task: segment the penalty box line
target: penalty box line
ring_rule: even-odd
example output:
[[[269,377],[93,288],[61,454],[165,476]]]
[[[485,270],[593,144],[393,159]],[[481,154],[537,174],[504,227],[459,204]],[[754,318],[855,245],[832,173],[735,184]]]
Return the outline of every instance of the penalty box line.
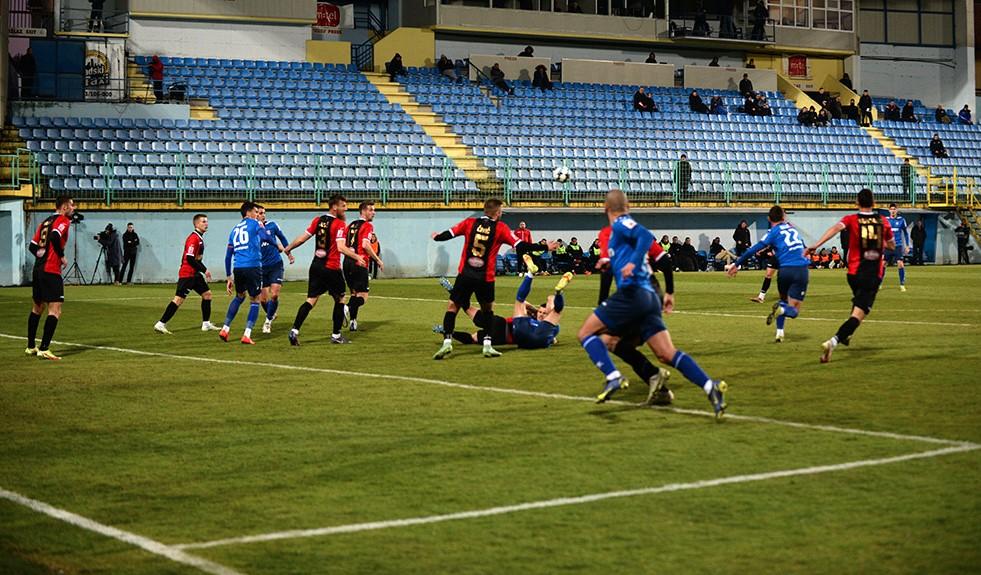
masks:
[[[210,548],[223,546],[248,544],[290,539],[308,538],[429,524],[458,520],[473,519],[543,509],[592,503],[605,500],[702,489],[728,485],[756,482],[799,476],[805,476],[892,464],[971,451],[981,447],[977,445],[962,445],[884,458],[862,460],[843,463],[752,474],[739,475],[685,483],[673,483],[654,487],[592,494],[575,497],[567,497],[446,514],[351,524],[310,529],[282,531],[193,543],[180,544],[173,547],[181,550]]]
[[[468,384],[428,378],[391,374],[363,372],[256,361],[234,360],[147,351],[125,348],[60,341],[52,341],[57,345],[87,349],[123,353],[141,356],[225,365],[268,368],[314,373],[321,373],[375,379],[383,379],[433,385],[457,389],[529,397],[593,403],[596,398],[589,396],[578,396],[548,392]],[[927,436],[849,428],[830,425],[802,423],[759,416],[728,414],[724,418],[732,420],[828,432],[959,447],[981,447],[977,444],[967,441],[946,439]],[[671,407],[652,407],[642,403],[636,403],[620,400],[610,400],[608,404],[647,408],[667,412],[715,419],[714,412]],[[0,338],[23,341],[26,337],[0,333]]]

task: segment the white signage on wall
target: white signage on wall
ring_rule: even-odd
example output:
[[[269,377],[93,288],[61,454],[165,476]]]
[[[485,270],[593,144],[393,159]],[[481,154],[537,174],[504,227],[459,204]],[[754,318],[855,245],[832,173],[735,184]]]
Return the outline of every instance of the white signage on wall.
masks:
[[[92,42],[86,42],[86,48],[84,70],[84,87],[86,100],[105,101],[118,101],[124,99],[126,84],[126,68],[124,40],[115,40]]]
[[[354,28],[354,8],[353,4],[339,6],[332,3],[324,2],[317,2],[317,21],[312,27],[312,40],[337,40],[341,33],[341,29],[349,29]]]

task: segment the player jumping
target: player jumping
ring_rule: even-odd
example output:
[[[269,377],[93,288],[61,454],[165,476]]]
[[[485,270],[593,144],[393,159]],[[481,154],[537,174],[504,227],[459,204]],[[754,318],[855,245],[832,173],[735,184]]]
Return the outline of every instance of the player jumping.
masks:
[[[887,265],[891,266],[895,263],[898,268],[898,274],[900,282],[900,292],[906,292],[905,281],[906,274],[905,268],[904,256],[909,253],[911,244],[910,237],[910,233],[905,218],[898,213],[898,208],[896,203],[891,203],[889,207],[889,215],[886,219],[891,229],[892,234],[896,247],[885,251],[884,257]]]
[[[334,300],[331,343],[338,344],[347,344],[351,342],[341,334],[344,315],[345,282],[341,264],[341,254],[349,257],[359,264],[364,263],[364,258],[346,246],[346,227],[344,223],[347,206],[346,197],[336,194],[328,199],[328,213],[314,218],[308,228],[289,244],[284,253],[288,254],[311,238],[315,237],[315,252],[309,271],[307,299],[301,305],[288,336],[291,345],[298,346],[300,329],[308,315],[323,294],[328,293]]]
[[[359,310],[367,301],[370,287],[368,266],[370,258],[377,264],[379,270],[383,270],[384,266],[382,260],[372,247],[370,238],[374,235],[373,221],[376,212],[374,201],[364,201],[359,206],[360,219],[354,221],[347,227],[346,238],[346,246],[362,257],[363,263],[359,263],[350,257],[345,257],[343,267],[346,282],[351,294],[348,305],[344,307],[345,315],[349,321],[349,330],[353,332],[358,330],[357,318]]]
[[[38,227],[29,245],[29,250],[35,258],[32,274],[32,309],[29,316],[26,354],[49,360],[60,360],[61,358],[50,351],[49,347],[61,315],[64,298],[64,287],[62,269],[67,263],[65,250],[75,206],[72,198],[68,196],[60,196],[55,201],[56,212],[45,219]],[[36,347],[36,336],[42,313],[47,309],[47,313],[40,347]]]
[[[186,299],[192,290],[201,295],[202,331],[220,330],[210,321],[212,301],[212,294],[208,283],[212,278],[211,273],[204,264],[202,260],[204,249],[203,235],[208,231],[208,216],[200,213],[194,215],[192,224],[194,228],[185,241],[175,296],[168,305],[160,319],[154,326],[155,331],[165,334],[171,334],[166,325]]]
[[[219,339],[227,342],[231,324],[247,294],[251,301],[244,332],[240,342],[244,344],[253,345],[251,333],[259,314],[260,306],[258,298],[261,292],[262,282],[262,271],[261,266],[262,254],[261,245],[265,231],[257,220],[258,208],[255,203],[246,200],[239,209],[243,219],[230,231],[225,260],[226,282],[226,292],[230,295],[235,294],[229,305],[223,326],[219,332]],[[232,263],[234,259],[234,280],[232,272]]]
[[[630,216],[627,198],[622,191],[613,189],[607,195],[604,208],[612,228],[609,246],[610,261],[618,291],[597,307],[585,321],[578,334],[583,347],[592,361],[605,375],[606,381],[603,391],[597,396],[597,403],[607,402],[619,389],[628,387],[627,379],[622,376],[610,358],[607,348],[599,335],[607,331],[615,333],[632,333],[635,329],[660,360],[673,366],[694,384],[703,389],[711,403],[717,419],[721,419],[727,406],[724,395],[727,388],[726,382],[711,379],[691,357],[675,348],[661,317],[661,304],[650,282],[650,268],[645,261],[654,236]]]
[[[257,205],[257,218],[265,231],[263,236],[261,249],[262,287],[260,302],[267,314],[262,329],[262,333],[271,333],[272,321],[276,318],[279,301],[279,296],[283,282],[284,270],[281,253],[288,244],[288,240],[276,222],[267,219],[265,206]],[[295,259],[291,254],[287,254],[290,264],[294,263]],[[276,244],[278,240],[282,247]]]
[[[783,342],[785,319],[797,317],[806,293],[809,277],[809,261],[804,253],[805,247],[798,231],[792,224],[786,221],[786,214],[780,206],[772,206],[767,217],[772,225],[766,236],[726,268],[729,277],[735,277],[743,263],[759,250],[769,246],[775,251],[775,257],[779,263],[779,271],[777,275],[777,283],[780,300],[773,305],[771,313],[767,317],[766,324],[770,325],[776,317],[776,327],[775,342]]]
[[[867,188],[859,192],[857,199],[859,210],[857,214],[847,215],[829,228],[815,244],[807,248],[808,253],[812,253],[833,236],[843,230],[847,230],[849,242],[847,254],[847,279],[853,293],[851,316],[839,327],[836,334],[822,344],[823,352],[820,358],[821,363],[827,363],[838,344],[848,345],[851,337],[870,312],[880,286],[884,272],[884,262],[883,255],[885,250],[895,250],[896,246],[889,223],[886,218],[875,212],[873,192]]]

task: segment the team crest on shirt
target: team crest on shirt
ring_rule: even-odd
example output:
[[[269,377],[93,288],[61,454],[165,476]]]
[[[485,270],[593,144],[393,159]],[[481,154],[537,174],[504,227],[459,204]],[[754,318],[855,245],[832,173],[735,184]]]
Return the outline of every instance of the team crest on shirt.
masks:
[[[482,258],[474,257],[469,257],[468,260],[468,265],[473,268],[482,268],[485,263]]]

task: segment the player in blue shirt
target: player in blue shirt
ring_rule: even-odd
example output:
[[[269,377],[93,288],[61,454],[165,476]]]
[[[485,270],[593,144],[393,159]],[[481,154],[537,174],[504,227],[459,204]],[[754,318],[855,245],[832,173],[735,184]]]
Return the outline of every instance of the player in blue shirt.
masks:
[[[910,235],[908,227],[905,218],[898,213],[898,208],[896,203],[891,203],[889,207],[889,215],[886,219],[890,225],[896,245],[894,250],[886,250],[884,253],[884,258],[888,266],[892,266],[894,262],[898,267],[898,272],[900,283],[900,291],[905,293],[905,267],[904,256],[909,253],[911,244]]]
[[[256,219],[258,211],[257,205],[246,200],[239,209],[243,218],[233,229],[230,234],[225,258],[226,280],[226,290],[229,295],[236,294],[229,306],[223,326],[219,333],[220,339],[227,342],[230,325],[248,293],[250,300],[250,304],[245,331],[240,343],[252,345],[251,331],[258,317],[260,306],[258,299],[262,285],[262,272],[261,263],[262,255],[261,244],[265,231]],[[232,262],[234,258],[234,282],[232,274]]]
[[[579,339],[591,360],[607,377],[604,388],[597,398],[598,404],[607,401],[619,389],[628,387],[628,383],[613,364],[605,344],[599,336],[607,331],[620,334],[636,332],[662,362],[670,364],[706,393],[717,418],[721,419],[727,406],[724,395],[727,387],[725,382],[711,379],[691,357],[675,348],[661,316],[661,303],[650,282],[651,271],[647,263],[648,251],[655,237],[630,216],[627,198],[622,191],[615,189],[606,194],[605,211],[612,228],[609,244],[610,267],[617,285],[617,292],[599,305],[579,329]]]
[[[769,326],[776,317],[776,329],[775,342],[783,342],[785,319],[797,317],[807,289],[809,278],[809,259],[804,255],[805,245],[797,229],[790,223],[786,221],[786,214],[780,206],[772,206],[769,212],[768,217],[771,227],[766,236],[748,250],[727,268],[728,277],[733,277],[738,273],[740,266],[756,252],[767,247],[771,247],[778,262],[777,283],[780,300],[773,305],[771,313],[767,317],[766,322]]]
[[[267,314],[262,329],[262,333],[271,333],[271,325],[276,316],[279,301],[279,294],[283,283],[284,269],[281,254],[282,248],[288,247],[289,241],[276,222],[267,219],[265,206],[257,205],[257,219],[265,231],[261,243],[262,257],[261,261],[262,273],[262,283],[261,304]],[[292,254],[287,254],[290,264],[294,263],[295,259]],[[277,245],[277,239],[282,247]]]

